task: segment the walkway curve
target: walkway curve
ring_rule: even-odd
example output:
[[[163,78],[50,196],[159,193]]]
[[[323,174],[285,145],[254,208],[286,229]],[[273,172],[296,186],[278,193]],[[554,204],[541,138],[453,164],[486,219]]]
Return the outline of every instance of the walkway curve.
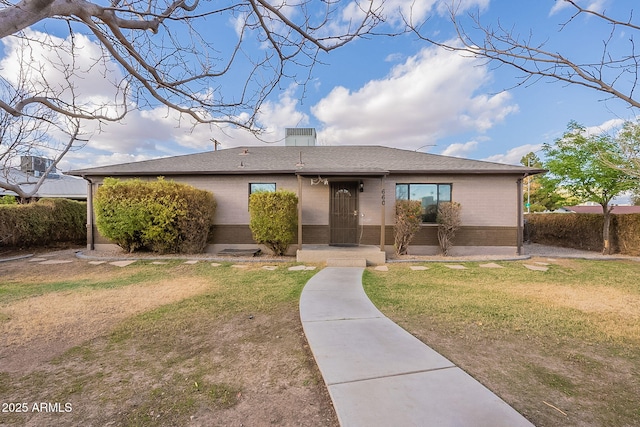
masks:
[[[306,337],[329,392],[342,427],[400,426],[477,427],[532,427],[531,423],[489,390],[452,363],[384,316],[367,297],[362,286],[363,268],[329,267],[322,270],[308,281],[302,292],[300,300],[300,315]]]

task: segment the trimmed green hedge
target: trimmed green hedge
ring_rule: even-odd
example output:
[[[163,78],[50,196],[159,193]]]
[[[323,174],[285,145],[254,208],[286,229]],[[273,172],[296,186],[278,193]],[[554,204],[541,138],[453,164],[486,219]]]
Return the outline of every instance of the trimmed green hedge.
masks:
[[[298,199],[295,193],[288,191],[278,191],[276,192],[260,192],[251,194],[249,203],[250,217],[250,227],[255,241],[266,246],[276,255],[285,255],[289,245],[295,241],[297,230],[297,207]]]
[[[123,181],[107,177],[96,193],[95,206],[97,228],[103,236],[110,239],[127,251],[132,252],[138,249],[145,248],[160,253],[192,253],[203,252],[212,226],[215,209],[215,203],[212,193],[187,185],[165,180],[160,178],[156,181],[144,181],[137,179]]]
[[[552,213],[544,214],[537,213],[526,215],[525,238],[535,243],[537,243],[595,251],[602,251],[603,243],[602,235],[603,221],[603,214]],[[640,214],[627,214],[623,215],[612,215],[610,230],[613,251],[628,255],[640,255]]]
[[[87,235],[86,221],[87,217],[87,210],[86,203],[63,199],[42,199],[36,203],[0,205],[0,246],[21,248],[25,247],[46,246],[59,243],[67,243],[82,244],[86,243]]]
[[[640,256],[640,214],[626,214],[624,215],[614,215],[614,219],[616,234],[616,242],[620,253],[628,255]]]

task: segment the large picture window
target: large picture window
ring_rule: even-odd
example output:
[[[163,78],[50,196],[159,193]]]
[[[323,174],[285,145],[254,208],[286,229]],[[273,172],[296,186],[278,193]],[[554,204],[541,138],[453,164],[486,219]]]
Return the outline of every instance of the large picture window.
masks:
[[[421,202],[422,210],[422,221],[425,223],[435,223],[438,209],[438,204],[442,202],[451,202],[452,184],[412,184],[396,184],[396,200],[416,200]]]

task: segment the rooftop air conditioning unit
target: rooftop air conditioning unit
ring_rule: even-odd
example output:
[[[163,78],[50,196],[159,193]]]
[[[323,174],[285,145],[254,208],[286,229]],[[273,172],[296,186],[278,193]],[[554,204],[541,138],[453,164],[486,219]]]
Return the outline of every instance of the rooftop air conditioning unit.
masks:
[[[53,162],[53,160],[41,157],[35,156],[21,156],[21,171],[25,173],[37,176],[40,176],[46,172]],[[55,173],[55,169],[51,171]]]
[[[315,128],[287,128],[285,138],[285,146],[316,146],[316,132]]]

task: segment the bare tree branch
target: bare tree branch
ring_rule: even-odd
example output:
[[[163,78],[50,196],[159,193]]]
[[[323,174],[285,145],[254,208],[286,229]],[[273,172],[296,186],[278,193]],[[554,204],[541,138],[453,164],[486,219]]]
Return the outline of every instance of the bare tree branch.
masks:
[[[5,46],[4,70],[0,67],[0,158],[0,166],[11,167],[19,156],[37,149],[55,158],[55,164],[70,150],[84,121],[110,122],[122,120],[131,110],[164,106],[195,123],[227,124],[258,133],[257,112],[270,95],[282,87],[285,79],[304,86],[310,79],[319,54],[336,49],[355,39],[370,34],[381,21],[382,3],[368,0],[231,0],[225,3],[195,0],[112,0],[108,2],[85,0],[0,0],[0,38]],[[30,27],[50,19],[66,24],[68,34],[61,37],[34,31]],[[98,74],[111,86],[111,93],[95,96],[83,81]],[[56,142],[49,132],[64,133],[66,128],[70,141],[52,149]],[[0,186],[24,195],[13,184],[0,182]],[[69,132],[69,122],[76,123]]]
[[[499,21],[494,26],[482,24],[479,11],[469,14],[460,14],[454,6],[449,9],[449,16],[456,34],[455,41],[442,41],[426,34],[419,23],[412,22],[410,17],[406,17],[405,21],[415,34],[422,39],[451,51],[456,51],[477,58],[484,58],[495,63],[505,65],[516,69],[522,73],[522,80],[518,85],[528,84],[539,79],[546,79],[586,87],[622,100],[633,107],[640,108],[640,99],[636,98],[635,91],[638,84],[638,63],[640,59],[635,49],[634,36],[640,29],[640,25],[634,22],[633,11],[630,9],[628,18],[622,19],[583,7],[573,0],[559,0],[565,2],[574,9],[574,14],[560,26],[560,31],[556,37],[580,16],[587,15],[611,27],[610,31],[603,35],[601,47],[591,61],[572,58],[573,51],[559,52],[547,47],[548,40],[537,43],[533,41],[533,34],[523,37],[513,28],[505,28]],[[621,55],[611,47],[612,40],[621,35],[621,29],[628,40],[628,51]],[[471,21],[470,27],[463,23],[467,18]]]

